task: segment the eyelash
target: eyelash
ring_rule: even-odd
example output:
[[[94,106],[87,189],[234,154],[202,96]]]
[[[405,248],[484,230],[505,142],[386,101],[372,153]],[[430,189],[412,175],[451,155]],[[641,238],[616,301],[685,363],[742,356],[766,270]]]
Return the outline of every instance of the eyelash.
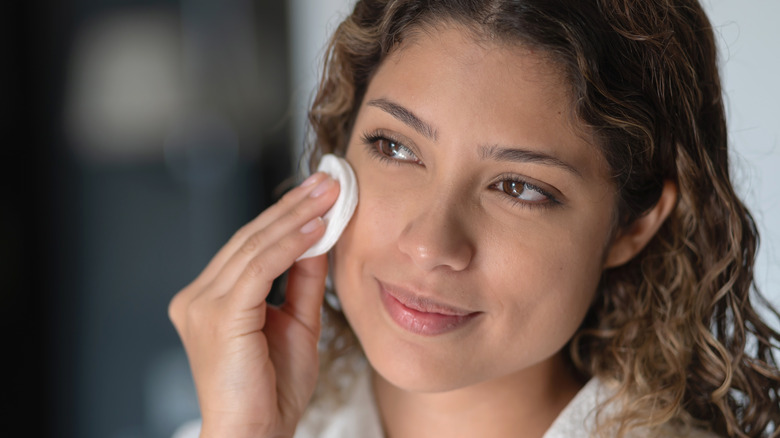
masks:
[[[393,159],[382,153],[378,150],[378,146],[376,143],[383,140],[392,143],[398,144],[409,150],[411,152],[416,156],[415,152],[398,140],[387,134],[381,131],[374,131],[372,132],[367,132],[362,135],[362,140],[367,149],[373,157],[386,164],[401,165],[411,163],[406,161]],[[423,164],[419,162],[413,164]]]
[[[523,208],[550,208],[562,205],[560,201],[547,191],[513,174],[502,174],[496,179],[498,180],[489,186],[494,190],[505,194],[504,198],[514,205]],[[495,188],[495,186],[500,183],[515,183],[544,196],[547,200],[540,202],[530,202],[524,201],[507,194],[500,188]]]
[[[490,186],[493,190],[504,193],[503,198],[516,207],[523,208],[532,208],[545,209],[553,207],[560,206],[562,203],[547,191],[531,183],[512,174],[502,174]],[[362,134],[362,141],[370,155],[385,164],[390,164],[400,166],[406,164],[418,164],[423,165],[421,162],[415,163],[391,158],[379,151],[377,141],[386,141],[399,144],[414,153],[411,149],[406,146],[400,141],[381,131],[374,131]],[[521,185],[546,197],[546,201],[536,203],[532,202],[523,201],[505,193],[502,189],[494,187],[500,183],[513,183]]]

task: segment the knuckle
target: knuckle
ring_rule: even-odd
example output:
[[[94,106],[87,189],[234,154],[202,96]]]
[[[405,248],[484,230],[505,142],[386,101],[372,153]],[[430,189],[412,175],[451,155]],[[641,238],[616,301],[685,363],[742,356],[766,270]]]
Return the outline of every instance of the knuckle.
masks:
[[[289,239],[281,239],[270,246],[267,250],[250,260],[247,266],[247,270],[251,278],[262,278],[267,280],[275,278],[279,263],[285,258],[285,256],[291,254],[292,249],[290,244]]]
[[[249,234],[250,233],[250,229],[249,224],[244,224],[246,225],[241,226],[233,235],[230,240],[234,242],[238,242],[244,240]]]
[[[178,329],[180,325],[179,320],[180,322],[180,316],[179,318],[180,313],[179,309],[180,305],[179,306],[180,299],[178,294],[173,297],[173,299],[169,302],[167,312],[168,310],[168,317],[172,324]]]
[[[293,202],[295,197],[294,194],[294,190],[287,190],[281,197],[277,203],[278,205],[285,206]]]
[[[268,272],[268,268],[267,263],[264,257],[259,256],[250,260],[247,266],[247,271],[251,278],[261,278],[265,276]]]
[[[244,254],[253,254],[261,244],[264,239],[264,234],[262,231],[253,234],[247,238],[241,246],[241,252]]]
[[[183,316],[186,312],[188,302],[187,298],[188,294],[188,289],[186,288],[175,294],[168,304],[168,316],[173,325],[178,329],[182,328]]]
[[[223,323],[226,316],[221,310],[221,306],[217,305],[217,301],[198,296],[190,305],[185,316],[186,322],[186,332],[189,337],[209,337],[218,332]]]
[[[186,316],[187,321],[189,325],[196,327],[203,324],[203,322],[209,319],[209,315],[212,311],[211,306],[205,305],[204,300],[194,300],[189,307]]]
[[[287,255],[292,253],[293,246],[289,236],[288,238],[282,239],[274,243],[274,249],[273,253],[281,255]]]
[[[290,221],[295,222],[301,222],[307,218],[310,214],[309,209],[305,208],[305,206],[299,205],[289,211],[288,215]]]
[[[168,317],[184,342],[194,333],[201,332],[206,325],[215,318],[219,317],[219,311],[212,300],[205,291],[193,289],[192,286],[188,286],[173,297],[169,303],[168,308]]]

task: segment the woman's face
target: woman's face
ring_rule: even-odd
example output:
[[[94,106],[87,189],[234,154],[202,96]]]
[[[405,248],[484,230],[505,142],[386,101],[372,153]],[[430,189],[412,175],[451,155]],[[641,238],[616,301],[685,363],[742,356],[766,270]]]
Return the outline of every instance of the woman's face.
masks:
[[[341,306],[375,370],[397,387],[418,391],[445,391],[512,375],[547,365],[578,328],[595,294],[610,240],[615,192],[607,177],[608,170],[599,150],[571,125],[571,100],[566,83],[554,66],[531,49],[476,41],[467,33],[452,25],[420,33],[393,52],[374,74],[358,113],[346,155],[356,173],[360,190],[358,209],[335,249],[333,275]]]

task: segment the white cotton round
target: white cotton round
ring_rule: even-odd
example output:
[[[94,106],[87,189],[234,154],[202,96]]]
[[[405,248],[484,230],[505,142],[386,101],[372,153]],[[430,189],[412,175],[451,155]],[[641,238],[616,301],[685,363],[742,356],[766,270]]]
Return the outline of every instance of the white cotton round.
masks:
[[[317,170],[330,175],[339,182],[340,192],[337,201],[323,217],[326,225],[326,231],[322,238],[313,245],[301,256],[297,260],[313,257],[327,252],[334,246],[349,222],[355,210],[358,200],[358,187],[356,177],[351,167],[346,160],[331,154],[327,154],[322,157]]]

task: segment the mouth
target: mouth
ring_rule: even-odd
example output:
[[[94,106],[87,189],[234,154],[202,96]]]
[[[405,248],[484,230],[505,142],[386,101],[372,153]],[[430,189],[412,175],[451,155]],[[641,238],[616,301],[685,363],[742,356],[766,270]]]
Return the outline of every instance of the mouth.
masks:
[[[418,295],[406,289],[385,283],[377,280],[382,303],[390,318],[401,328],[412,333],[425,336],[434,336],[444,334],[464,327],[481,313],[457,307]]]

